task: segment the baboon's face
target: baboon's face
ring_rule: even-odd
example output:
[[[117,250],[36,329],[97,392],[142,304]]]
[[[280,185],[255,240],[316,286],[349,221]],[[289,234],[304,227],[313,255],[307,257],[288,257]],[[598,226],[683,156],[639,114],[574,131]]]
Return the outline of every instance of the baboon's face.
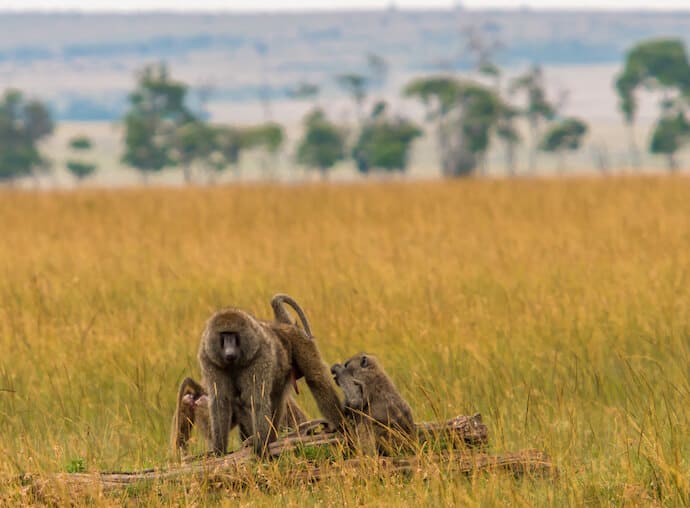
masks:
[[[362,409],[365,402],[365,388],[367,381],[369,371],[373,366],[372,361],[373,357],[363,354],[359,354],[346,361],[344,365],[340,364],[336,364],[331,367],[331,371],[337,384],[342,390],[345,397],[345,405],[354,409]]]
[[[249,364],[259,351],[260,345],[259,334],[262,332],[251,317],[239,311],[230,309],[217,312],[208,322],[204,334],[204,345],[207,353],[214,363],[223,368],[240,368]]]
[[[229,366],[235,365],[241,356],[240,341],[239,333],[233,331],[221,331],[219,335],[221,356],[224,362]]]
[[[354,356],[346,361],[344,365],[339,363],[335,364],[331,367],[331,371],[337,384],[342,385],[339,381],[347,377],[362,381],[367,375],[367,373],[375,367],[375,359],[371,356],[363,353]]]

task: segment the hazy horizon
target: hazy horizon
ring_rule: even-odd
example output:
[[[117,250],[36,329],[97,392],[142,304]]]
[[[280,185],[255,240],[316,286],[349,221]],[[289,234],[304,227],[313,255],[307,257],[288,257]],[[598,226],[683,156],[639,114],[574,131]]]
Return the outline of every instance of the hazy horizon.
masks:
[[[584,10],[690,10],[687,0],[665,0],[656,2],[651,7],[648,0],[590,0],[568,1],[530,0],[523,1],[499,0],[467,0],[460,2],[456,0],[397,0],[329,0],[325,6],[323,0],[293,0],[288,2],[279,0],[234,0],[230,6],[226,0],[197,0],[191,7],[187,1],[173,0],[100,0],[96,2],[85,0],[0,0],[0,12],[47,12],[64,11],[103,12],[134,12],[149,11],[196,12],[211,11],[234,12],[293,11],[364,10],[376,10],[394,7],[401,9],[450,9],[460,5],[464,8],[477,10],[486,9]]]

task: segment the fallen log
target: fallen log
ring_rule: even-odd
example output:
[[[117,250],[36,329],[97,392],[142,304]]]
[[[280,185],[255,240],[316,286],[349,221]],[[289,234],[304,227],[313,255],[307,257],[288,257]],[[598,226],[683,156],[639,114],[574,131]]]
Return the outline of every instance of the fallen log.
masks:
[[[508,471],[516,475],[549,475],[555,470],[547,455],[537,450],[527,450],[499,455],[474,452],[469,446],[475,447],[487,443],[487,430],[479,414],[472,416],[459,416],[444,423],[419,423],[417,427],[420,442],[417,454],[403,457],[359,457],[347,458],[341,453],[340,458],[332,461],[327,465],[317,464],[305,459],[305,450],[333,447],[341,452],[346,448],[341,434],[324,430],[327,426],[325,422],[319,420],[308,422],[295,432],[280,439],[270,445],[268,455],[274,459],[292,453],[296,459],[290,466],[293,470],[285,478],[288,483],[307,483],[333,477],[347,470],[354,471],[361,467],[372,466],[383,475],[399,472],[411,473],[424,471],[424,466],[430,464],[447,464],[450,469],[467,474],[477,471]],[[20,479],[21,483],[30,486],[40,492],[54,483],[72,487],[100,486],[105,490],[117,489],[142,482],[197,481],[223,484],[227,488],[240,489],[249,484],[262,482],[262,466],[267,467],[271,464],[257,463],[256,457],[250,448],[245,447],[222,457],[198,457],[192,462],[171,465],[167,468],[153,469],[131,472],[62,473],[34,478],[26,475]],[[440,443],[445,448],[438,452],[433,445]]]

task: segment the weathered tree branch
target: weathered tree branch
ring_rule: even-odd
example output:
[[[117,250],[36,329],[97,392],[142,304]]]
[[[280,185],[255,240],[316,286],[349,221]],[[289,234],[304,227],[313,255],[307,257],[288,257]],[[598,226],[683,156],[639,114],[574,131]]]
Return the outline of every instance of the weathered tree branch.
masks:
[[[382,474],[423,470],[425,463],[447,464],[450,469],[465,473],[483,470],[490,471],[508,471],[517,475],[528,474],[548,475],[555,470],[545,453],[535,450],[529,450],[499,455],[472,452],[468,447],[482,445],[487,442],[487,429],[478,414],[473,416],[459,416],[445,423],[421,423],[417,425],[420,445],[418,454],[404,457],[357,457],[341,460],[327,466],[317,466],[309,461],[296,461],[295,468],[285,479],[287,483],[305,483],[332,477],[346,471],[370,465]],[[53,482],[76,487],[99,485],[104,489],[114,489],[140,482],[185,481],[195,479],[202,481],[221,484],[236,489],[251,483],[261,483],[261,464],[257,464],[255,455],[250,448],[246,447],[224,456],[214,458],[204,457],[191,462],[172,465],[165,469],[152,469],[134,472],[62,473],[40,478],[23,477],[21,481],[41,490]],[[328,424],[320,419],[304,423],[299,430],[271,444],[268,453],[269,457],[277,457],[287,452],[294,452],[299,457],[306,448],[323,447],[345,447],[343,435],[323,430]],[[443,451],[433,452],[435,442],[443,445]]]

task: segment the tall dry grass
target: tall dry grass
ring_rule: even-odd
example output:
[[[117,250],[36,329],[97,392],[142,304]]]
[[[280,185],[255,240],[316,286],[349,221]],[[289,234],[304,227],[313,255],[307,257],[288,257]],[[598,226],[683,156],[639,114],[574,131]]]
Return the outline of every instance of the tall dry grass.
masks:
[[[309,313],[324,358],[331,363],[363,350],[379,355],[421,421],[480,411],[484,415],[494,451],[536,447],[550,452],[562,471],[557,479],[517,481],[505,476],[461,477],[434,466],[410,478],[375,479],[370,473],[335,479],[310,487],[282,487],[283,465],[268,465],[269,489],[250,486],[239,495],[210,490],[201,485],[159,485],[105,497],[94,488],[90,501],[98,505],[219,502],[295,506],[341,503],[348,505],[553,505],[690,504],[690,184],[680,177],[544,181],[482,181],[286,187],[263,186],[42,193],[1,192],[0,201],[0,474],[5,480],[24,472],[55,472],[84,465],[87,470],[133,469],[163,464],[168,460],[167,437],[177,382],[187,374],[198,375],[195,355],[202,323],[214,309],[231,303],[268,318],[270,295],[283,290],[295,296]],[[25,488],[5,481],[0,500],[9,503],[36,501]],[[58,502],[88,500],[58,489]],[[315,404],[304,393],[299,400],[316,416]]]

